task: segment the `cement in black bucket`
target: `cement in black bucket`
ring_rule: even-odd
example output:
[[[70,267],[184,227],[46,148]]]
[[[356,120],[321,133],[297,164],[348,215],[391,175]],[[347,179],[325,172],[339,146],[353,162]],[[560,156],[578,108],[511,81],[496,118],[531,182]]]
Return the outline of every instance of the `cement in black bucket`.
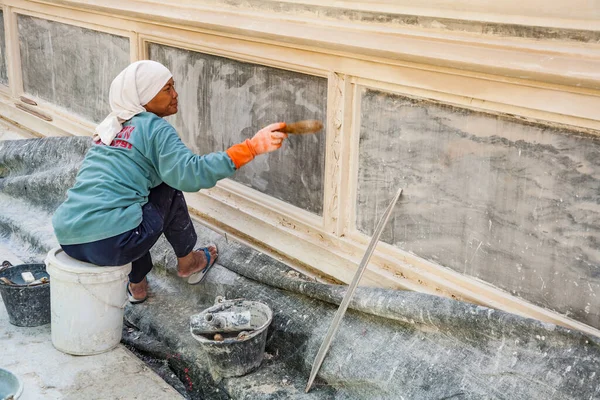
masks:
[[[207,356],[209,364],[209,370],[213,379],[218,380],[222,378],[242,376],[255,370],[259,367],[263,359],[269,325],[272,321],[272,311],[266,304],[242,299],[228,300],[218,297],[215,305],[190,318],[190,330],[192,335],[201,345]]]
[[[14,284],[10,285],[0,279],[0,294],[5,305],[9,318],[10,323],[17,326],[28,327],[38,326],[50,323],[51,316],[50,309],[50,283],[45,283],[34,285],[27,285],[21,274],[25,272],[31,272],[35,280],[43,278],[49,279],[45,264],[20,264],[22,265],[11,266],[5,269],[0,272],[0,278],[5,278]]]

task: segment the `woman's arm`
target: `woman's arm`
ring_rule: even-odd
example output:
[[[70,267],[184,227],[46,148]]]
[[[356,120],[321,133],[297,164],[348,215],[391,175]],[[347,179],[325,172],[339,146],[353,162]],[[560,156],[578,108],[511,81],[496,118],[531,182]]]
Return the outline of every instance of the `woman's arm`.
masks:
[[[187,192],[194,192],[204,188],[210,188],[216,185],[218,180],[231,176],[235,171],[235,166],[230,157],[224,152],[216,152],[203,155],[194,154],[181,140],[173,127],[169,127],[165,129],[161,129],[153,135],[153,144],[150,158],[161,180],[173,188]]]
[[[216,185],[218,180],[231,176],[238,168],[252,160],[255,156],[276,150],[281,147],[283,141],[288,135],[276,130],[285,128],[285,123],[276,123],[263,128],[252,138],[231,147],[225,152],[216,152],[203,155],[196,155],[183,143],[172,126],[168,126],[157,131],[152,137],[153,144],[151,154],[151,159],[162,181],[179,190],[190,192],[194,192],[204,188],[210,188]]]

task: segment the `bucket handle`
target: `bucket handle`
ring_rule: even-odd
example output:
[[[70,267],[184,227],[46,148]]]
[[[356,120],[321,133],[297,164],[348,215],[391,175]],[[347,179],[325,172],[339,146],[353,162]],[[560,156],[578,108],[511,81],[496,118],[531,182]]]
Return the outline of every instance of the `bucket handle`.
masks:
[[[4,260],[0,266],[0,272],[1,272],[13,266],[13,265],[10,261],[6,260]]]
[[[125,309],[126,306],[129,300],[128,301],[127,297],[121,306],[110,304],[101,299],[96,296],[94,292],[90,290],[86,284],[82,283],[79,277],[77,279],[79,284],[83,287],[95,298],[102,303],[106,304],[107,306],[119,309]]]

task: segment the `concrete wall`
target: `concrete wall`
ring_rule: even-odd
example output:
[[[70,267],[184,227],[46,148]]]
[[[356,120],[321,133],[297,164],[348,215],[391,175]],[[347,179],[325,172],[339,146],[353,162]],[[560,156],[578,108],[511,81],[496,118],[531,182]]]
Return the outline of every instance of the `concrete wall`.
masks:
[[[91,121],[98,123],[111,111],[108,102],[108,91],[113,78],[125,67],[129,64],[129,42],[126,38],[69,25],[23,15],[18,15],[18,29],[24,93],[38,97]]]
[[[357,203],[357,226],[363,232],[371,234],[379,216],[399,186],[405,188],[405,195],[383,236],[384,241],[462,273],[491,283],[515,295],[600,327],[600,254],[598,250],[600,235],[600,197],[598,193],[600,173],[600,138],[542,125],[527,124],[514,119],[481,113],[424,100],[364,89],[361,100],[360,160]]]
[[[326,115],[327,93],[327,80],[323,78],[229,59],[150,43],[149,48],[149,58],[161,62],[172,70],[179,94],[181,106],[179,113],[169,119],[177,129],[185,143],[196,152],[224,151],[229,147],[251,137],[261,128],[277,121],[295,121],[309,119],[324,120]],[[258,158],[252,163],[236,172],[233,179],[257,190],[310,212],[321,215],[323,208],[323,181],[325,158],[325,135],[320,135],[290,137],[284,149]]]
[[[111,80],[128,62],[147,58],[161,61],[172,70],[180,96],[180,112],[170,119],[187,145],[199,153],[222,150],[253,135],[261,127],[279,120],[320,119],[326,127],[320,135],[291,137],[279,152],[260,157],[212,190],[187,195],[188,204],[205,223],[273,253],[298,268],[310,269],[319,278],[350,282],[384,206],[399,186],[406,191],[363,279],[364,284],[423,291],[484,304],[600,334],[600,255],[598,251],[598,175],[600,171],[600,58],[597,53],[600,28],[589,13],[574,12],[562,18],[555,5],[537,17],[525,6],[521,15],[514,14],[516,2],[503,13],[492,5],[475,13],[443,1],[423,3],[418,10],[406,2],[367,2],[250,1],[144,2],[128,0],[38,2],[25,0],[4,0],[0,50],[9,57],[7,63],[0,62],[0,114],[42,135],[87,135],[108,112],[107,95]],[[49,117],[49,122],[22,111],[24,105]],[[36,106],[21,104],[21,94],[34,99]]]

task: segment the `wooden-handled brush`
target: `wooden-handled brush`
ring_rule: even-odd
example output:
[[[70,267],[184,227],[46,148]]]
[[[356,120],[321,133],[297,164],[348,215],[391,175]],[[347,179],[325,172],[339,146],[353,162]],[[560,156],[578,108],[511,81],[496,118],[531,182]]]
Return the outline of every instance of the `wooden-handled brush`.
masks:
[[[319,132],[323,127],[322,121],[314,120],[304,120],[296,122],[287,124],[285,125],[287,126],[279,131],[289,134],[311,134]]]

